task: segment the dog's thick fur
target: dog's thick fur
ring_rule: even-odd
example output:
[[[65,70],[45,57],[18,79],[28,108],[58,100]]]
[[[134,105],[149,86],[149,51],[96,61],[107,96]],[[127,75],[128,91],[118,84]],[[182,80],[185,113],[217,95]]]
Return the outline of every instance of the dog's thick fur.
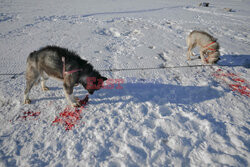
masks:
[[[26,88],[24,94],[24,103],[28,105],[31,101],[29,98],[29,93],[34,84],[41,82],[42,89],[45,91],[50,89],[45,85],[45,80],[48,80],[47,76],[55,78],[63,81],[63,88],[67,99],[72,106],[79,106],[79,103],[73,95],[73,87],[78,83],[82,84],[85,89],[92,95],[96,89],[97,90],[101,88],[93,89],[88,88],[87,84],[87,77],[95,77],[97,81],[104,81],[108,78],[101,76],[99,72],[93,69],[93,66],[86,61],[82,59],[74,52],[67,49],[55,46],[47,46],[37,51],[32,52],[27,58],[26,79]],[[62,57],[66,58],[65,59],[65,71],[68,71],[77,69],[81,69],[81,71],[78,71],[71,74],[63,74],[63,64]],[[100,83],[94,82],[93,85],[100,85]]]
[[[219,49],[220,48],[219,43],[218,43],[216,38],[215,38],[209,34],[203,31],[199,31],[195,30],[191,32],[187,38],[187,44],[188,48],[187,57],[188,60],[191,60],[190,55],[194,56],[191,50],[197,46],[199,46],[200,50],[200,55],[201,59],[204,64],[212,64],[216,63],[219,59],[220,54]],[[215,43],[209,46],[206,46],[213,42],[215,42]],[[212,51],[210,50],[211,48],[212,50]]]

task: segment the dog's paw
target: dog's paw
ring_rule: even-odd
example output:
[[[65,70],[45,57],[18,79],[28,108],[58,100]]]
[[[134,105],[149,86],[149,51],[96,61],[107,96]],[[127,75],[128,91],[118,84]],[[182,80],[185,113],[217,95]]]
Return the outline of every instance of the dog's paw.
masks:
[[[72,103],[72,107],[81,107],[81,106],[80,102],[75,102],[77,103]]]
[[[208,65],[210,63],[206,60],[204,61],[203,62],[204,65]]]
[[[74,97],[75,100],[78,101],[80,100],[78,97]]]
[[[24,102],[24,104],[30,104],[31,102],[31,100],[30,99],[26,99]]]
[[[50,89],[47,87],[43,87],[42,90],[44,91],[48,91]]]

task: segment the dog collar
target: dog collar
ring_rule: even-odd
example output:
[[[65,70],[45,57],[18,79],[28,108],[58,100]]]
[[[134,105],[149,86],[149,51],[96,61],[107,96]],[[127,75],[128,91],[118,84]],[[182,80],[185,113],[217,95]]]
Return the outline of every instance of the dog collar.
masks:
[[[210,55],[217,51],[216,49],[210,48],[208,47],[216,43],[216,41],[214,41],[210,43],[204,47],[202,47],[207,49],[205,50],[208,50],[213,51],[208,54]]]
[[[214,41],[212,42],[202,48],[207,48],[210,49],[208,47],[216,43],[216,41]]]

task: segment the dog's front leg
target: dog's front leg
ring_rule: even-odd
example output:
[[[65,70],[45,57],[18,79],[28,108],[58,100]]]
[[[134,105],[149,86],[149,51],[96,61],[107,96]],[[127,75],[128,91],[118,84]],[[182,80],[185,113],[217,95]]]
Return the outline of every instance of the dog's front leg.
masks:
[[[188,45],[188,50],[186,56],[187,54],[187,60],[191,60],[191,57],[189,56],[194,56],[194,53],[193,55],[192,50],[195,46],[195,44],[188,44],[189,46]]]
[[[192,50],[190,46],[189,45],[188,50],[186,56],[187,54],[187,60],[191,61],[189,60],[191,60],[190,54],[191,56],[191,50]]]
[[[48,80],[47,76],[46,78],[44,73],[41,74],[41,75],[41,83],[42,89],[43,91],[47,91],[50,89],[46,86],[45,81]]]
[[[189,50],[186,55],[187,55],[187,60],[189,60],[190,62],[191,59]]]
[[[205,54],[205,50],[202,50],[201,48],[200,53],[201,60],[203,64],[207,64],[204,54]]]
[[[71,105],[73,107],[79,107],[80,105],[80,104],[73,95],[73,86],[69,85],[68,86],[65,82],[63,86],[63,87],[65,95],[68,101]]]

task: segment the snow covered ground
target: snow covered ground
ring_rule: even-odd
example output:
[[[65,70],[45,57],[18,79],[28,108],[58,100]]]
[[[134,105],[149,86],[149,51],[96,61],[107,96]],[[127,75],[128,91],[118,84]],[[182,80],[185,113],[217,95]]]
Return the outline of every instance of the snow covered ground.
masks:
[[[198,6],[201,1],[193,0],[167,0],[52,0],[35,1],[29,0],[0,0],[0,124],[0,166],[111,166],[250,166],[250,102],[249,97],[231,89],[228,84],[233,81],[231,77],[217,78],[213,75],[220,68],[225,74],[232,73],[244,81],[245,87],[249,89],[250,75],[250,0],[208,0],[211,6],[207,8]],[[67,105],[62,88],[62,83],[52,80],[47,81],[51,91],[42,92],[40,87],[35,87],[31,93],[32,105],[23,105],[23,92],[25,85],[24,75],[26,59],[30,52],[47,45],[56,45],[74,50],[84,59],[88,60],[98,70],[112,69],[172,67],[200,65],[201,61],[197,57],[192,61],[186,61],[186,36],[194,29],[207,31],[217,38],[221,46],[221,59],[218,66],[171,68],[163,69],[124,71],[113,72],[101,71],[103,75],[109,78],[124,80],[123,89],[104,89],[91,96],[89,104],[83,110],[81,114],[82,118],[72,130],[66,131],[62,125],[51,124]],[[75,87],[75,94],[82,98],[87,93],[82,87]],[[25,112],[36,112],[40,115],[23,119]],[[232,8],[234,12],[227,12],[223,8]]]

